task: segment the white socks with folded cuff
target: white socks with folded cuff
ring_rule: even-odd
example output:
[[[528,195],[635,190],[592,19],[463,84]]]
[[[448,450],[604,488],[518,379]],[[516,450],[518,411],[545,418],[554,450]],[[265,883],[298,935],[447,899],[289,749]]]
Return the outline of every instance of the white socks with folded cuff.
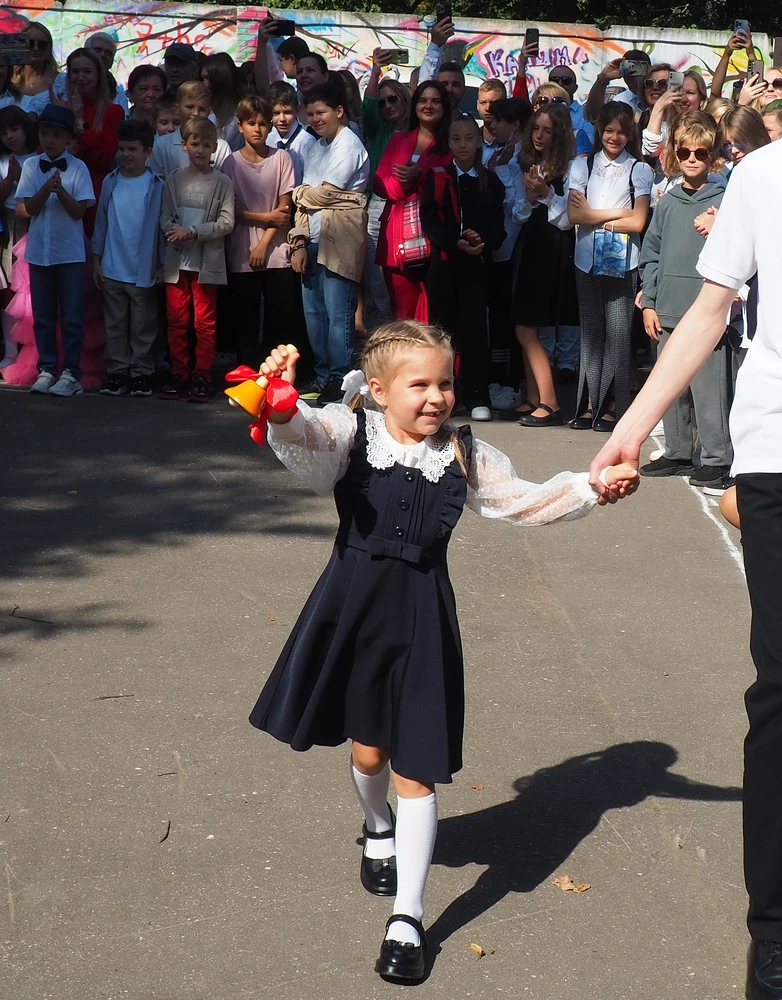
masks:
[[[379,860],[389,858],[395,854],[394,835],[389,807],[387,802],[390,776],[390,767],[388,763],[377,775],[367,775],[357,770],[351,761],[351,776],[365,819],[367,830],[371,833],[382,833],[388,831],[388,837],[381,839],[367,838],[363,853],[368,859]]]
[[[419,798],[398,798],[396,830],[397,894],[393,912],[411,916],[420,921],[424,911],[424,891],[431,863],[436,836],[438,819],[436,794],[432,793]],[[389,926],[386,938],[419,946],[420,938],[416,930],[408,924],[397,921]]]

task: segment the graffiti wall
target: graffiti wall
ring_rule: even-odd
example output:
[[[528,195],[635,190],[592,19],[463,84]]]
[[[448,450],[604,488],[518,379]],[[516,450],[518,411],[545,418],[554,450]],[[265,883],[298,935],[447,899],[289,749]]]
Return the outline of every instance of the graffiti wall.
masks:
[[[228,51],[238,63],[253,59],[258,20],[266,16],[266,6],[223,7],[142,0],[131,5],[109,0],[84,0],[64,6],[52,0],[37,0],[29,7],[22,3],[0,4],[0,30],[17,31],[29,20],[41,20],[52,32],[60,62],[90,34],[101,29],[115,36],[119,48],[114,73],[124,83],[135,64],[161,62],[165,47],[175,41],[188,43],[205,52]],[[546,79],[550,67],[565,63],[577,73],[582,100],[603,65],[631,47],[647,51],[654,62],[669,62],[678,70],[693,68],[701,72],[708,81],[722,53],[728,33],[620,26],[603,33],[588,25],[540,23],[541,54],[526,67],[530,89]],[[409,48],[412,67],[419,64],[424,54],[431,20],[399,16],[298,10],[274,11],[297,22],[299,34],[335,68],[350,68],[360,81],[369,73],[372,52],[375,46]],[[460,58],[473,85],[488,77],[500,77],[510,86],[516,76],[525,22],[456,19],[457,36],[449,43],[450,57]],[[747,70],[745,52],[739,52],[730,67],[732,77]],[[755,36],[756,48],[769,63],[770,41],[766,35]],[[404,81],[411,70],[402,67],[396,71]]]

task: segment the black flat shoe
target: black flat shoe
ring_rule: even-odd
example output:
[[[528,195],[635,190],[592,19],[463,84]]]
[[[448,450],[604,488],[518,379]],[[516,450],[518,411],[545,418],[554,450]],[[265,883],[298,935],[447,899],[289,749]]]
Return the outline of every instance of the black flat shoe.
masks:
[[[393,914],[386,923],[386,931],[391,924],[396,921],[404,922],[415,928],[420,937],[421,944],[417,946],[392,940],[384,940],[381,947],[381,953],[375,965],[375,971],[381,976],[394,979],[411,980],[421,980],[425,973],[426,936],[422,924],[413,917],[403,914]]]
[[[747,1000],[782,1000],[782,944],[776,942],[761,940],[753,940],[749,948],[746,993]]]
[[[590,412],[590,415],[575,416],[569,423],[569,428],[576,430],[585,430],[592,429],[593,423],[593,418]]]
[[[518,405],[530,407],[530,411],[521,411],[517,408],[499,411],[499,417],[501,420],[512,421],[517,421],[520,417],[532,412],[537,406],[537,405],[528,400],[524,400]]]
[[[603,417],[596,418],[592,425],[592,429],[597,432],[612,433],[617,423],[616,419],[608,420]]]
[[[382,896],[396,896],[397,888],[396,856],[383,859],[370,859],[362,854],[360,869],[360,880],[364,888],[373,895]],[[395,817],[390,805],[389,810],[391,817],[392,830],[381,833],[369,833],[365,823],[363,828],[364,846],[367,840],[381,840],[393,835],[395,828]]]
[[[547,411],[547,415],[543,417],[533,416],[532,411],[528,414],[523,414],[519,417],[517,422],[522,426],[535,427],[542,427],[563,425],[563,418],[560,409],[555,410],[545,404],[540,403],[535,407]]]

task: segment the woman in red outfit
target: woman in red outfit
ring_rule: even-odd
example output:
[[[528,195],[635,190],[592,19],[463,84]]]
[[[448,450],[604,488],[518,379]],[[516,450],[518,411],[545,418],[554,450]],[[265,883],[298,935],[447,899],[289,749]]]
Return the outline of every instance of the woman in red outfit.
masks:
[[[447,142],[451,116],[449,100],[445,89],[439,82],[427,81],[418,86],[413,96],[409,131],[392,133],[380,160],[373,182],[374,194],[387,200],[380,222],[376,262],[383,266],[394,313],[397,319],[417,319],[427,323],[428,317],[424,284],[425,266],[405,267],[399,256],[399,247],[403,239],[403,222],[406,205],[409,209],[420,194],[425,174],[433,167],[446,167],[453,159]]]
[[[103,63],[93,51],[82,48],[74,51],[68,57],[66,65],[66,90],[68,107],[74,112],[78,137],[78,143],[75,155],[84,161],[89,170],[95,192],[95,207],[98,203],[103,180],[113,167],[118,147],[117,128],[124,119],[124,112],[121,106],[112,103],[107,72]],[[92,235],[96,208],[92,207],[84,216],[85,233]]]

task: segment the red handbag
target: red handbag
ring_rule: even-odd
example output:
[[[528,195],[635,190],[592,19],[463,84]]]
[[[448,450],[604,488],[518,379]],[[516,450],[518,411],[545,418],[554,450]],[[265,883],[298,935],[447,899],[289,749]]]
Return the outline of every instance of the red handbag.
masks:
[[[400,241],[397,246],[396,257],[397,266],[401,269],[414,265],[420,265],[431,256],[431,246],[422,229],[420,214],[420,200],[418,192],[409,196],[405,201],[403,207]]]

